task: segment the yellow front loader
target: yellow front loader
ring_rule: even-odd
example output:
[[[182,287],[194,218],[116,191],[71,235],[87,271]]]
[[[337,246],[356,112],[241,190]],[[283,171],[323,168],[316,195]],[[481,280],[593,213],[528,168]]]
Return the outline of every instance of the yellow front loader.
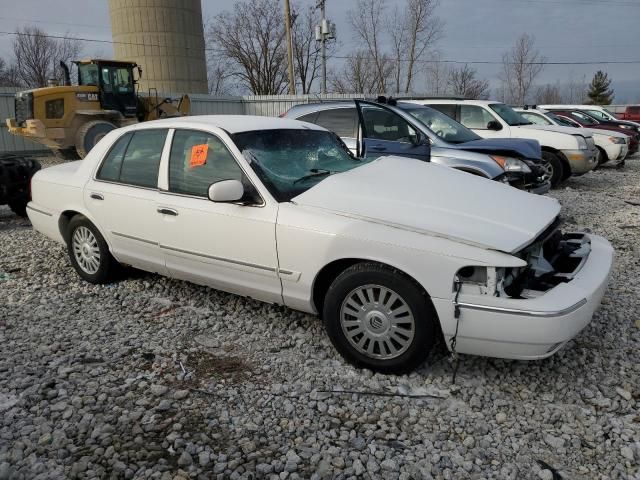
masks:
[[[78,85],[71,85],[68,67],[62,61],[61,66],[65,73],[65,86],[56,85],[18,92],[15,97],[15,118],[6,119],[10,133],[22,136],[50,148],[56,156],[66,159],[83,158],[100,139],[113,129],[130,124],[161,118],[188,115],[190,111],[190,98],[184,94],[180,99],[160,98],[151,91],[145,96],[137,94],[135,87],[134,70],[141,76],[142,70],[136,63],[111,60],[93,59],[75,62],[78,68]]]

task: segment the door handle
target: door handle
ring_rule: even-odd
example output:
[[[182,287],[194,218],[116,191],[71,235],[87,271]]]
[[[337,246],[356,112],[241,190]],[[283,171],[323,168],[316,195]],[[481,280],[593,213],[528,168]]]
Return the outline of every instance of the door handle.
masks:
[[[385,151],[386,149],[386,147],[378,145],[374,145],[369,147],[370,150],[379,152],[381,151]]]
[[[91,193],[90,196],[90,198],[97,200],[104,200],[104,196],[102,194],[96,193]]]
[[[175,210],[170,208],[163,207],[159,207],[157,210],[158,213],[165,215],[177,216],[178,214],[179,213]]]

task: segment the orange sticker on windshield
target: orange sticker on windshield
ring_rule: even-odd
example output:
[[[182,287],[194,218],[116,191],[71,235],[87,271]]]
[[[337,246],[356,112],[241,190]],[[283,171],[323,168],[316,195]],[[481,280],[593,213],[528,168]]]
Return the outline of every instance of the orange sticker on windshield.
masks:
[[[201,144],[199,145],[194,145],[191,150],[190,162],[189,163],[190,167],[195,167],[204,165],[206,163],[208,152],[208,144]]]

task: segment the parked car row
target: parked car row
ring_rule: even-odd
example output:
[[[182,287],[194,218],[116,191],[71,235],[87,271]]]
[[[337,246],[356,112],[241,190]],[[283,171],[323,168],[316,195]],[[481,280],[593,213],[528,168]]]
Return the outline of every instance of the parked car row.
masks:
[[[617,162],[617,165],[622,166],[627,156],[636,153],[638,149],[638,142],[634,138],[632,143],[632,136],[612,130],[603,130],[586,128],[566,117],[534,106],[525,106],[524,108],[515,108],[523,117],[535,124],[542,125],[550,125],[565,126],[569,128],[583,128],[593,136],[595,144],[599,151],[598,163],[603,164],[609,162]]]
[[[65,245],[73,267],[82,278],[93,283],[111,282],[123,264],[319,315],[334,346],[350,363],[382,372],[408,372],[423,362],[439,340],[453,352],[517,359],[539,359],[553,355],[588,324],[605,291],[613,260],[613,249],[606,239],[590,233],[561,231],[558,200],[524,191],[543,192],[549,170],[544,158],[553,159],[552,179],[583,173],[596,162],[597,150],[591,134],[581,130],[571,134],[554,127],[532,126],[509,107],[492,102],[470,103],[487,123],[473,124],[460,103],[445,104],[456,121],[421,103],[359,102],[300,106],[286,115],[307,120],[244,116],[196,116],[153,121],[112,130],[80,161],[54,166],[36,173],[31,182],[32,199],[27,208],[34,229]],[[466,121],[480,132],[502,130],[513,138],[484,140],[461,124]]]

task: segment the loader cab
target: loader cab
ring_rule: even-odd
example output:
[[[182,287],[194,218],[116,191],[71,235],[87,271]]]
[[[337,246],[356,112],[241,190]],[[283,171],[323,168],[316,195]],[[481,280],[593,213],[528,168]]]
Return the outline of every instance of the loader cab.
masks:
[[[102,110],[117,110],[125,117],[135,117],[137,112],[137,98],[135,90],[135,83],[133,71],[137,64],[129,62],[124,62],[100,60],[76,61],[78,69],[78,85],[98,87],[98,97]]]

